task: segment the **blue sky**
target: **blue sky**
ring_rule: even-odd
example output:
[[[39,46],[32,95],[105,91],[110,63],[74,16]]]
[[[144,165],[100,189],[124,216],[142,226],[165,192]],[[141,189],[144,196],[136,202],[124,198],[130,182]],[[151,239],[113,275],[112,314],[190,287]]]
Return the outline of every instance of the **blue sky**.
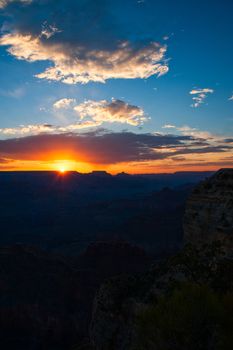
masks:
[[[20,1],[0,0],[1,25],[0,50],[0,140],[7,141],[18,138],[37,137],[43,134],[87,133],[94,132],[98,133],[99,128],[104,128],[114,135],[126,132],[140,135],[148,133],[154,134],[185,135],[193,137],[193,141],[208,140],[209,144],[201,146],[207,150],[188,153],[179,151],[174,156],[180,159],[180,169],[198,168],[204,162],[206,167],[231,166],[232,145],[227,141],[227,149],[223,140],[233,138],[233,87],[233,42],[232,1],[185,1],[121,0],[117,1],[71,0],[59,0],[55,3],[50,0],[28,0]],[[176,171],[172,161],[171,144],[167,145],[170,151],[161,164],[161,159],[142,159],[138,156],[132,161],[146,164],[141,171],[149,172],[168,166]],[[13,163],[31,162],[31,158],[0,150],[0,158],[4,159],[1,168],[14,168]],[[22,129],[22,127],[44,125],[52,126],[47,130],[36,128]],[[222,147],[221,151],[208,153],[207,147]],[[67,103],[54,108],[55,103],[65,99]],[[119,169],[125,160],[118,159]],[[89,128],[85,121],[94,122]],[[47,71],[53,66],[59,67],[55,70]],[[33,161],[45,162],[45,159],[35,159]],[[130,170],[130,163],[127,159],[127,169]],[[76,130],[73,126],[77,124],[81,127]],[[154,146],[153,151],[162,152]],[[78,68],[74,65],[81,62]],[[85,108],[81,116],[79,112]],[[79,157],[73,160],[79,162]]]

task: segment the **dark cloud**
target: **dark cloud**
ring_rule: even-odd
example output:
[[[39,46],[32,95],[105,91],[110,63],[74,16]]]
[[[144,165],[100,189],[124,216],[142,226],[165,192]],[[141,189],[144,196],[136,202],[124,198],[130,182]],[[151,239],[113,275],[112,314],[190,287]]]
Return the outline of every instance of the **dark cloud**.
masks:
[[[177,150],[176,153],[177,154],[194,154],[217,153],[221,153],[226,152],[232,149],[232,147],[228,147],[223,145],[218,145],[220,146],[211,146],[200,148],[190,147],[186,147],[182,149]]]
[[[233,143],[233,138],[227,138],[229,139],[225,139],[224,142],[227,143]]]
[[[222,161],[211,162],[205,161],[200,161],[193,163],[182,163],[182,166],[186,167],[196,167],[194,168],[201,167],[214,167],[212,168],[228,167],[232,168],[233,166],[233,162],[231,161],[224,160]]]
[[[104,130],[98,130],[98,131],[80,134],[75,134],[71,133],[65,134],[45,134],[5,140],[0,140],[0,156],[3,158],[8,158],[20,160],[35,160],[44,161],[62,159],[72,160],[98,164],[112,164],[122,162],[159,160],[187,154],[192,154],[227,152],[231,148],[222,146],[211,146],[199,148],[190,148],[190,146],[195,140],[192,136],[151,134],[136,134],[128,132],[115,133]]]

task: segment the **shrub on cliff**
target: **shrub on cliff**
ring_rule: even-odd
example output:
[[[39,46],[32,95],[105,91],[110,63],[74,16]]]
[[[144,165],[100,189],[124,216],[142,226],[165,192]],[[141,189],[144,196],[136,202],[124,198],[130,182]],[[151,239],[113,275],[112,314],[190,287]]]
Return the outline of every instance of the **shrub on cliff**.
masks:
[[[225,350],[229,350],[233,348],[233,336],[232,332],[233,316],[233,293],[227,294],[219,295],[207,286],[190,283],[183,283],[169,295],[160,297],[156,303],[145,306],[138,314],[136,322],[136,337],[132,346],[131,350]]]

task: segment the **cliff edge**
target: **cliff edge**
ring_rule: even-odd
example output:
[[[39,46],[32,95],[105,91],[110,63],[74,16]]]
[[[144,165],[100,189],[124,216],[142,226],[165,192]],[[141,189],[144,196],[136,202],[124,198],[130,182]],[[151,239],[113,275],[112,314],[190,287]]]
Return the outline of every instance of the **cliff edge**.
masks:
[[[224,239],[232,241],[233,237],[233,169],[221,169],[211,177],[202,182],[196,187],[187,201],[184,219],[184,238],[185,242],[194,243],[201,241],[209,242],[218,239]]]

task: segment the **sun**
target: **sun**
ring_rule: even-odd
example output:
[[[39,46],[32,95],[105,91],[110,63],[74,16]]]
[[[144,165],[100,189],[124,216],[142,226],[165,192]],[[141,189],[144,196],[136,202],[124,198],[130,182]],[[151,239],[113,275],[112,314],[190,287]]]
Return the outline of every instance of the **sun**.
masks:
[[[54,165],[55,170],[59,173],[61,174],[65,174],[66,172],[70,170],[70,164],[69,162],[64,160],[65,161],[57,161]]]
[[[53,170],[57,171],[60,175],[65,174],[75,170],[77,166],[77,163],[75,161],[69,160],[57,160],[53,162],[52,166]]]
[[[67,171],[65,167],[60,167],[59,170],[60,173],[63,174]]]

